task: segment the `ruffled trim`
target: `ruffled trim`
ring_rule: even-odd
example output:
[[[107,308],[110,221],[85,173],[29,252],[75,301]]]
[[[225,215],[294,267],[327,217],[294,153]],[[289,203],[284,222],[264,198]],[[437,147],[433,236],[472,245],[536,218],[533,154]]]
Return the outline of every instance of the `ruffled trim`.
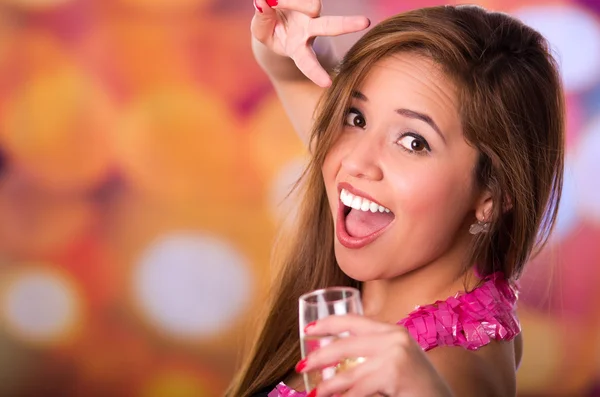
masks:
[[[267,397],[304,397],[307,395],[306,392],[299,392],[289,387],[282,382],[281,382],[269,393]]]
[[[405,326],[411,335],[419,344],[423,350],[427,351],[437,346],[458,346],[471,350],[476,350],[490,343],[491,340],[510,341],[522,330],[515,312],[518,295],[517,287],[510,284],[500,271],[485,278],[481,286],[468,293],[460,293],[443,301],[439,301],[429,305],[419,307],[397,324]]]
[[[509,341],[519,334],[521,329],[515,310],[518,297],[518,285],[513,286],[507,281],[503,273],[497,272],[485,278],[483,284],[472,291],[459,293],[453,297],[424,306],[419,306],[398,324],[404,326],[425,352],[437,346],[458,346],[471,350],[476,350],[488,344],[493,340]],[[295,391],[282,382],[269,393],[267,397],[306,397],[307,393]]]

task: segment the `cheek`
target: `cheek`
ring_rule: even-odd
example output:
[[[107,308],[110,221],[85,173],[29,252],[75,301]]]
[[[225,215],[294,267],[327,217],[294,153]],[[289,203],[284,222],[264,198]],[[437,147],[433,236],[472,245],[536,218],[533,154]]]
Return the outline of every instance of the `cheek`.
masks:
[[[408,218],[414,221],[410,223],[421,223],[442,225],[449,222],[455,223],[454,219],[461,220],[465,215],[472,202],[472,184],[470,173],[445,166],[435,166],[412,172],[405,172],[406,178],[402,183],[398,182],[398,196],[402,202],[400,208]]]

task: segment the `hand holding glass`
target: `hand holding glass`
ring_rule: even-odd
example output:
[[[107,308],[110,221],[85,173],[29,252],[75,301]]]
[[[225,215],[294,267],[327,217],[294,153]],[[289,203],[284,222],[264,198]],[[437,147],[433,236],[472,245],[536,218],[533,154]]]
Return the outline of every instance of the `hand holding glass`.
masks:
[[[299,300],[299,322],[302,358],[306,358],[312,352],[339,339],[348,335],[334,335],[305,336],[304,331],[305,327],[310,323],[332,315],[345,315],[349,314],[364,315],[359,290],[349,287],[332,287],[311,292],[301,296]],[[364,361],[364,358],[348,358],[334,366],[309,372],[304,374],[304,379],[306,391],[312,390],[323,380],[329,379],[339,373],[349,369]]]

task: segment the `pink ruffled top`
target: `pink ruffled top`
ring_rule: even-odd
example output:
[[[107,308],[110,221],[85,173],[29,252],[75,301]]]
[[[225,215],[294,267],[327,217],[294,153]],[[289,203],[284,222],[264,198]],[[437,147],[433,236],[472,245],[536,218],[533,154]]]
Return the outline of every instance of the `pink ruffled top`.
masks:
[[[406,327],[410,334],[419,344],[423,350],[427,351],[438,346],[458,346],[471,350],[476,350],[488,344],[493,340],[502,341],[510,341],[522,330],[515,312],[518,295],[517,288],[509,283],[500,271],[485,278],[480,286],[468,293],[462,292],[453,297],[424,306],[419,306],[398,324]],[[307,393],[296,391],[281,383],[269,393],[267,397],[305,397]]]

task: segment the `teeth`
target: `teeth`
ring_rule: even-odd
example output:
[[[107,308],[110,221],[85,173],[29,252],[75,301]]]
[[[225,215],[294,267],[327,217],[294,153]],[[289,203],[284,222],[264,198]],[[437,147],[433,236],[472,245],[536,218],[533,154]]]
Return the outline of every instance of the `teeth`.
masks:
[[[387,213],[391,212],[389,209],[362,197],[356,196],[344,189],[341,190],[340,198],[343,204],[356,210],[366,211],[370,211],[374,213],[378,211]]]
[[[371,202],[369,207],[370,211],[374,213],[378,211],[379,206],[375,203]]]
[[[361,211],[368,211],[370,208],[370,204],[372,203],[365,199],[362,200]]]
[[[342,203],[344,203],[346,198],[346,191],[344,190],[342,190],[340,194],[340,201],[341,199]]]

